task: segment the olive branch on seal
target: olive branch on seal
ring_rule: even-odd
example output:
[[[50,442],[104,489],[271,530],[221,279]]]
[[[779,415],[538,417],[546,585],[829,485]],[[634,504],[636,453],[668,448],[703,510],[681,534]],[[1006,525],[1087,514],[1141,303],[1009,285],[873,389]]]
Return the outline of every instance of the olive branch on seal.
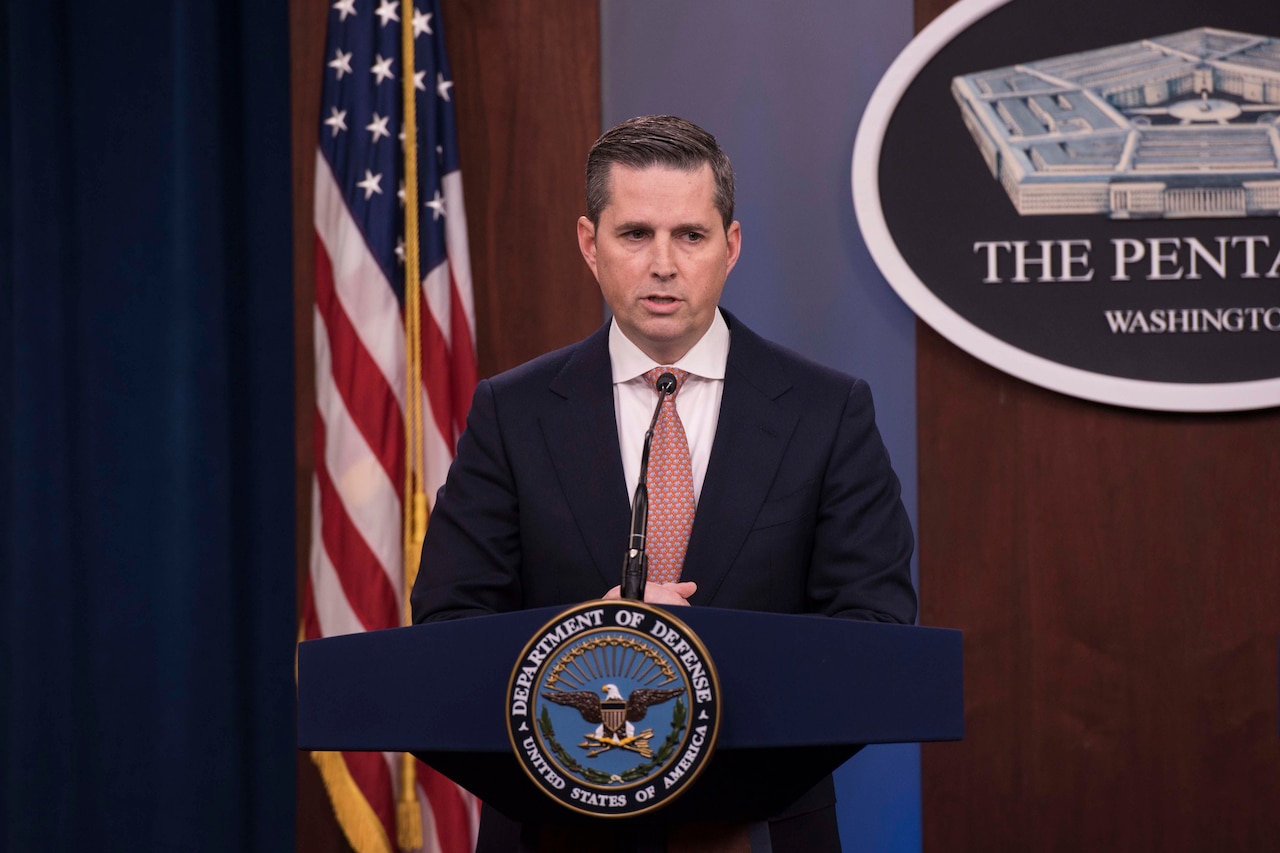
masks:
[[[552,752],[564,767],[589,782],[599,785],[605,785],[610,784],[614,777],[609,774],[592,768],[584,768],[573,758],[555,738],[555,734],[547,707],[543,706],[539,720],[539,727],[542,734]]]
[[[687,725],[687,717],[684,705],[678,697],[674,706],[671,730],[652,760],[623,772],[620,776],[624,782],[629,782],[646,777],[655,769],[667,761],[673,753],[681,737],[681,733]]]

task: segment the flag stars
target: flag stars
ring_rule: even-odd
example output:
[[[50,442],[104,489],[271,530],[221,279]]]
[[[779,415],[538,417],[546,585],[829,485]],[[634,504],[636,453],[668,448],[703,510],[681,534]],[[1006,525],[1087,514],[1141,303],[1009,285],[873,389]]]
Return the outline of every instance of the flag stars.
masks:
[[[375,63],[370,71],[377,77],[376,85],[380,85],[385,79],[394,79],[394,73],[389,69],[394,60],[394,57],[384,58],[377,54]]]
[[[440,97],[446,101],[450,101],[449,91],[453,85],[453,81],[446,81],[443,77],[442,73],[437,72],[437,80],[436,89]]]
[[[404,181],[399,181],[399,188],[397,194],[401,207],[405,206],[407,200],[407,196]]]
[[[325,125],[331,127],[333,137],[337,136],[339,132],[347,130],[347,126],[345,122],[347,111],[343,110],[339,111],[337,107],[331,107],[331,116],[324,121]]]
[[[433,13],[423,13],[415,7],[412,22],[414,38],[424,33],[430,35],[434,33],[430,25],[430,21],[433,16]]]
[[[390,137],[390,132],[387,126],[389,120],[389,116],[380,116],[374,111],[372,121],[365,129],[372,133],[372,143],[375,144],[383,137]]]
[[[414,80],[414,89],[420,91],[426,91],[425,78],[426,71],[418,71],[413,74]]]
[[[395,248],[395,254],[400,265],[405,264],[405,245],[403,237],[399,237],[397,240],[397,244]]]
[[[381,26],[385,27],[390,21],[400,21],[396,9],[396,3],[392,0],[383,0],[374,14],[381,19]]]
[[[340,20],[344,22],[349,15],[356,15],[357,13],[354,7],[356,0],[337,0],[331,8],[341,13]]]
[[[380,185],[382,174],[374,175],[371,170],[365,169],[365,179],[357,183],[357,187],[365,191],[365,201],[369,200],[373,194],[383,194]]]
[[[351,74],[353,71],[350,63],[353,55],[350,51],[344,54],[339,47],[335,52],[335,58],[328,63],[328,67],[335,69],[338,81],[343,78],[344,74]]]
[[[436,190],[433,199],[424,203],[425,207],[433,210],[433,221],[437,220],[442,216],[446,216],[445,201],[439,190]]]

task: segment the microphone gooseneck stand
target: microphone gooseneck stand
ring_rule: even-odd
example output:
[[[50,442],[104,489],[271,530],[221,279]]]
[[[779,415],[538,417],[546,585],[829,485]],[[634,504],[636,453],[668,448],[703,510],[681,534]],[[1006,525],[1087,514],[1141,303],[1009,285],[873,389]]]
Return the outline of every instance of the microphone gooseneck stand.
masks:
[[[659,397],[650,425],[645,434],[639,476],[633,499],[629,542],[624,561],[620,593],[622,598],[628,600],[643,601],[647,576],[647,561],[646,544],[648,512],[647,472],[653,435],[666,397],[675,391],[677,382],[673,373],[665,372],[658,379],[656,385]]]

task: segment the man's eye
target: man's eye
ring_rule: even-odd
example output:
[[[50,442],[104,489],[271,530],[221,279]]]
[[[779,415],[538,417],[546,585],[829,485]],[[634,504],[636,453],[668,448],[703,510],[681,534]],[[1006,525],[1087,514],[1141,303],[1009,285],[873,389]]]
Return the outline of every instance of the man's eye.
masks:
[[[685,235],[687,241],[694,243],[700,242],[704,239],[704,235],[698,232],[689,232]]]
[[[624,235],[626,239],[633,240],[637,240],[642,239],[646,236],[646,232],[642,230],[637,229],[628,232]]]

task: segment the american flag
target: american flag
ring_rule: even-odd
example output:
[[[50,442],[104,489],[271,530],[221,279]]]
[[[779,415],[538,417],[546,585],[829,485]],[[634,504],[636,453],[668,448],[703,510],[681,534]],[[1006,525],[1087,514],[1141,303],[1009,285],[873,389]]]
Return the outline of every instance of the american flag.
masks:
[[[436,0],[419,0],[409,14],[398,0],[330,0],[320,133],[316,164],[315,449],[309,582],[304,601],[302,633],[305,640],[402,625],[405,578],[402,533],[406,449],[405,216],[404,208],[402,15],[411,15],[418,152],[419,233],[421,260],[423,491],[432,497],[444,480],[476,381],[473,299],[456,140],[452,84]],[[315,753],[343,832],[358,853],[397,849],[397,799],[402,779],[400,755],[377,753]],[[479,809],[475,799],[421,763],[414,762],[425,850],[468,851],[474,848]]]

